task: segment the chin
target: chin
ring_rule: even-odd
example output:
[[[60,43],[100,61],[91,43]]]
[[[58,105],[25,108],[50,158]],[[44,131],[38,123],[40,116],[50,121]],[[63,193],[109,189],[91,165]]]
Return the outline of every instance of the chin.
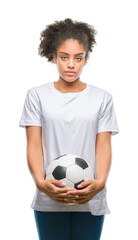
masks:
[[[70,76],[68,77],[59,76],[65,81],[68,82],[72,82],[76,81],[79,77],[74,78]]]

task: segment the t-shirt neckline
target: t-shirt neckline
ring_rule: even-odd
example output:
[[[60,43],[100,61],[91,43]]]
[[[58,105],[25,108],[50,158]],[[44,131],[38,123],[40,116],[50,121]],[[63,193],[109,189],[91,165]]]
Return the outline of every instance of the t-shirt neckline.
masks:
[[[49,82],[49,85],[53,93],[54,92],[56,94],[64,97],[69,96],[74,96],[81,95],[85,94],[88,90],[89,89],[89,85],[90,84],[86,83],[86,88],[83,90],[79,92],[72,92],[64,93],[60,91],[55,88],[54,82]]]

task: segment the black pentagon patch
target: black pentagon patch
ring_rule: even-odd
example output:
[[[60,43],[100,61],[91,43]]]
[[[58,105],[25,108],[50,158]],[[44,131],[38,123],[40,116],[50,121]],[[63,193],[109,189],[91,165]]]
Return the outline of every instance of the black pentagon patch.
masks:
[[[76,187],[83,182],[85,181],[83,180],[79,182],[75,184],[74,183],[74,188],[78,190],[80,190],[86,187],[80,188]]]
[[[58,166],[57,166],[52,173],[52,174],[55,179],[60,180],[66,177],[66,167]]]
[[[76,157],[75,159],[75,163],[83,169],[86,169],[88,166],[87,162],[83,159],[81,158]]]

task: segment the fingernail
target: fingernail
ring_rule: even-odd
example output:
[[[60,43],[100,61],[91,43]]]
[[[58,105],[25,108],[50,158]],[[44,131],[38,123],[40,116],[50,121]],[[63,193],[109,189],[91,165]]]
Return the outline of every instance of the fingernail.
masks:
[[[67,184],[63,183],[61,184],[64,186]]]
[[[80,188],[78,187],[82,187],[82,185],[78,185],[77,187]]]

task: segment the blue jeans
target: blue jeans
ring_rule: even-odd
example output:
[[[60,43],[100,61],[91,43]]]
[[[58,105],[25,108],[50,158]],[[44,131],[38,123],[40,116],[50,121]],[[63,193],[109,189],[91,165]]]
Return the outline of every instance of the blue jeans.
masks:
[[[104,215],[96,216],[91,214],[91,212],[48,212],[38,211],[34,210],[34,215],[37,229],[39,238],[39,240],[92,240],[100,240],[104,219]]]

